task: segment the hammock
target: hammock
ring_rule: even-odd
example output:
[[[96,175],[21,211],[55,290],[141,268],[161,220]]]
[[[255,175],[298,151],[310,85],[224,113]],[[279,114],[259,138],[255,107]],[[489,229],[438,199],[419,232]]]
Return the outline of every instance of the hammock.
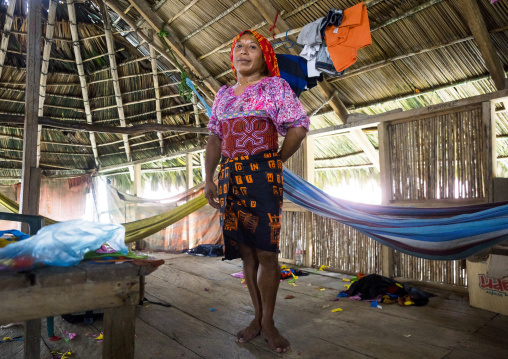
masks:
[[[360,204],[332,197],[284,167],[284,187],[285,197],[294,203],[316,214],[335,220],[352,227],[384,245],[404,253],[417,257],[436,260],[452,260],[463,259],[508,239],[508,202],[504,202],[451,208],[409,208]],[[165,213],[144,219],[123,224],[126,229],[125,243],[130,243],[147,237],[167,227],[207,204],[205,197],[201,195]],[[0,194],[0,204],[14,213],[19,213],[19,205],[14,201]],[[44,217],[47,224],[57,223],[57,221]]]
[[[284,186],[285,198],[316,214],[335,220],[352,227],[384,245],[404,253],[421,258],[437,260],[456,260],[465,258],[508,239],[508,202],[503,202],[469,206],[448,208],[409,208],[360,204],[334,198],[304,180],[284,167]]]
[[[160,231],[192,213],[207,204],[207,201],[202,194],[197,197],[167,212],[140,220],[121,224],[126,228],[125,243],[131,243],[140,240]],[[0,204],[2,205],[13,213],[19,213],[19,206],[16,202],[1,194],[0,195]],[[47,225],[54,224],[59,222],[44,216],[46,226]]]

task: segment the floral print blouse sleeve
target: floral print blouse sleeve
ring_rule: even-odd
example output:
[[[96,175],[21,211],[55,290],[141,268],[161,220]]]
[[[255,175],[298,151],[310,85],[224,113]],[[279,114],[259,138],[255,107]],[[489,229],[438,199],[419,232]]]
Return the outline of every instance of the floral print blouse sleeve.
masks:
[[[225,85],[220,88],[215,98],[214,102],[212,106],[211,115],[207,126],[210,132],[209,134],[212,135],[218,136],[221,140],[223,139],[223,135],[221,126],[218,120],[217,108],[219,107],[219,103],[221,100],[221,98],[228,86]]]
[[[270,90],[273,102],[275,106],[275,112],[271,117],[280,135],[285,136],[289,128],[296,127],[304,127],[307,131],[309,130],[310,120],[305,110],[286,80],[278,77],[273,77],[271,83]]]

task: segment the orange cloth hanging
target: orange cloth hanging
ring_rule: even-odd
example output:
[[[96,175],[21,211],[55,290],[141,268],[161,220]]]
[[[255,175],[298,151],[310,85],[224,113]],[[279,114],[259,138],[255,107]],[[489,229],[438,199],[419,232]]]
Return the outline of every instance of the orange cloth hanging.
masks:
[[[361,48],[372,44],[369,21],[366,7],[362,2],[345,10],[341,24],[337,27],[332,25],[327,27],[325,31],[325,41],[328,48],[329,54],[335,68],[338,72],[342,71],[355,63],[357,59],[357,50]]]

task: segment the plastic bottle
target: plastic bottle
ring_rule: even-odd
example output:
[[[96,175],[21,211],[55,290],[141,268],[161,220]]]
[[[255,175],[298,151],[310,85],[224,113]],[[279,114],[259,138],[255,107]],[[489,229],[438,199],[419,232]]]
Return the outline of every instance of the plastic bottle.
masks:
[[[295,264],[298,266],[304,265],[303,264],[303,251],[300,245],[301,244],[298,244],[295,253],[295,260],[296,260]]]

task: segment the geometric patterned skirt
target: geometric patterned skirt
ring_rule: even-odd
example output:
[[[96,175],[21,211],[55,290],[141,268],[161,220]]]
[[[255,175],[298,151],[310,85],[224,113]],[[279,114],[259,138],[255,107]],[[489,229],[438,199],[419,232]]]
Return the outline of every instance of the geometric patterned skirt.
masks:
[[[277,152],[273,150],[268,150],[257,154],[232,158],[222,158],[219,176],[219,184],[218,189],[220,208],[220,221],[224,239],[225,259],[229,260],[240,258],[238,247],[238,242],[257,249],[278,253],[280,236],[283,193],[282,162]]]

